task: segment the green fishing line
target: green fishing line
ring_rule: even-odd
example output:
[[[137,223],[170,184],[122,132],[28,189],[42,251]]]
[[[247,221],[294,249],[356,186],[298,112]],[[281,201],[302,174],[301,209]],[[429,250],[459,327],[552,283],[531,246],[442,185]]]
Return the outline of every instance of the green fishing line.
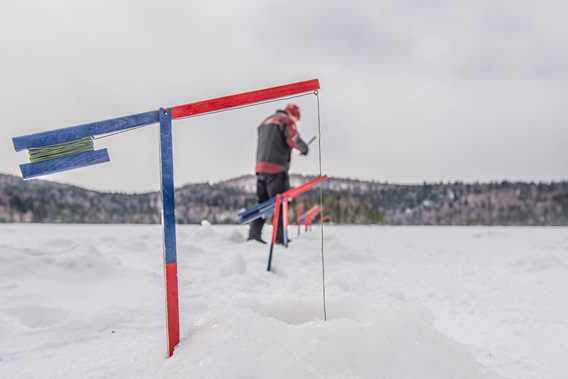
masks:
[[[30,162],[33,163],[56,158],[87,151],[93,151],[94,148],[93,137],[86,137],[81,139],[69,142],[41,147],[28,149]]]

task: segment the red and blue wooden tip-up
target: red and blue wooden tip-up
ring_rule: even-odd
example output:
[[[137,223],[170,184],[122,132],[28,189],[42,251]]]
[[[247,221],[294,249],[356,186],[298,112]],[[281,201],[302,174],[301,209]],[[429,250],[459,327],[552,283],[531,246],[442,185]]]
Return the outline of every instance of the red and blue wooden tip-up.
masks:
[[[279,86],[246,92],[147,112],[28,135],[13,138],[14,147],[16,151],[33,148],[41,148],[73,142],[83,138],[109,134],[158,123],[160,127],[160,142],[162,217],[164,248],[164,266],[166,289],[166,313],[168,344],[168,356],[172,355],[176,346],[180,340],[180,335],[175,222],[175,194],[173,174],[172,120],[196,116],[216,111],[224,110],[300,94],[318,91],[320,87],[318,79],[313,79]],[[67,154],[37,162],[20,165],[23,179],[29,179],[101,163],[108,162],[110,158],[106,149]]]
[[[260,218],[266,219],[272,215],[275,207],[276,197],[273,197],[250,208],[242,210],[238,214],[240,224],[246,224]],[[289,200],[295,198],[308,191],[321,182],[327,179],[327,176],[318,176],[302,184],[287,191],[283,195]]]
[[[305,227],[305,231],[308,231],[308,228],[312,229],[311,228],[312,223],[316,216],[320,213],[321,209],[319,206],[315,205],[306,213],[304,220]]]
[[[320,183],[328,179],[328,176],[317,176],[305,183],[276,196],[275,204],[272,227],[272,235],[267,266],[267,271],[271,271],[274,246],[276,242],[276,235],[279,224],[280,205],[282,204],[283,218],[283,241],[285,246],[287,247],[288,241],[287,229],[288,225],[288,201],[312,189]]]
[[[279,226],[280,212],[282,208],[283,216],[283,242],[285,247],[288,247],[288,202],[293,199],[312,189],[320,183],[328,179],[328,176],[317,176],[302,184],[274,197],[256,205],[248,209],[242,210],[239,214],[240,224],[246,224],[260,218],[267,219],[271,215],[273,216],[272,225],[272,233],[267,266],[267,271],[271,271],[273,251],[276,240],[277,230]],[[298,216],[298,224],[302,220],[302,216]]]

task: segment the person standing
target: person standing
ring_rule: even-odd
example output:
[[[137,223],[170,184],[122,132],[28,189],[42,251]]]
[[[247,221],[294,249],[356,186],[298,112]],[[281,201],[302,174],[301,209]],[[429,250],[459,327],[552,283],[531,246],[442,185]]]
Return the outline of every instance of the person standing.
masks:
[[[258,203],[263,202],[289,189],[289,172],[291,160],[291,151],[296,148],[304,156],[308,154],[309,148],[299,134],[297,125],[301,117],[300,108],[294,104],[289,104],[282,110],[278,110],[273,114],[265,119],[257,128],[258,133],[255,171]],[[248,239],[266,243],[262,238],[262,231],[265,221],[261,218],[253,221],[250,225]],[[283,231],[282,212],[280,212],[280,218],[276,239],[276,243],[283,243]]]

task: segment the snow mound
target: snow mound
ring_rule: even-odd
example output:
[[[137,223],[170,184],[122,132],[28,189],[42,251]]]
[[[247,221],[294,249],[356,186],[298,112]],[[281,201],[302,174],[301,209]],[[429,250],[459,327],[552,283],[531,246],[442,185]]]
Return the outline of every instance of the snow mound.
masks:
[[[247,269],[247,265],[242,255],[238,254],[234,254],[229,258],[227,260],[224,264],[221,269],[220,276],[241,275],[245,273]]]
[[[228,240],[231,242],[237,243],[241,243],[246,241],[246,237],[245,236],[242,232],[235,230],[229,234]]]
[[[423,320],[422,311],[411,307],[382,308],[348,299],[333,301],[329,306],[329,312],[334,316],[325,322],[321,321],[322,311],[317,299],[287,298],[278,301],[249,304],[248,311],[243,308],[224,309],[185,338],[172,360],[160,373],[159,378],[173,378],[182,372],[189,377],[230,378],[419,378],[427,379],[452,378],[460,379],[499,378],[479,364],[465,348],[435,330],[431,323]]]
[[[566,367],[562,345],[568,338],[565,304],[561,301],[566,292],[568,261],[562,253],[566,239],[564,229],[531,229],[326,227],[326,263],[327,321],[323,321],[320,232],[294,234],[289,248],[275,246],[271,272],[266,271],[268,246],[245,240],[247,226],[178,226],[178,272],[182,340],[172,359],[165,359],[165,336],[163,258],[160,226],[13,225],[0,241],[0,378],[229,378],[284,378],[485,379],[502,377],[551,379],[563,377]],[[268,224],[264,236],[271,235]]]

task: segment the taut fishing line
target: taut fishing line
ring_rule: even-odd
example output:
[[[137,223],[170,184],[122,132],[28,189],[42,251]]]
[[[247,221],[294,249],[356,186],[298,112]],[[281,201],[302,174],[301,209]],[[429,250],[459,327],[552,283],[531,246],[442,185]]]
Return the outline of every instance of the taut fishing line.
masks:
[[[320,184],[320,214],[321,220],[320,224],[321,232],[321,256],[322,278],[322,293],[323,311],[324,321],[327,321],[326,299],[325,276],[325,267],[324,244],[324,210],[323,205],[324,201],[323,196],[323,186],[324,185]],[[321,124],[320,109],[319,92],[315,91],[314,93],[316,97],[317,109],[318,137],[319,163],[319,175],[322,176],[322,151]]]

